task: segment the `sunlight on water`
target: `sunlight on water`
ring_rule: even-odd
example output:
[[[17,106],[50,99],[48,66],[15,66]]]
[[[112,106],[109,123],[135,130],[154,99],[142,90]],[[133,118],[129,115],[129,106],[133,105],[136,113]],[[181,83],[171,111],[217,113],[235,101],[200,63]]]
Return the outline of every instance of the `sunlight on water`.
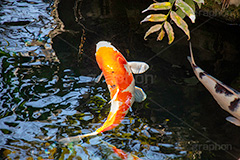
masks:
[[[0,49],[0,134],[1,138],[0,143],[0,159],[78,159],[120,159],[120,153],[129,157],[138,157],[144,160],[151,159],[176,159],[198,157],[201,153],[201,149],[192,149],[189,145],[197,143],[202,139],[197,139],[190,128],[183,125],[182,122],[176,122],[171,114],[165,112],[158,106],[147,100],[141,104],[135,103],[121,124],[117,128],[94,137],[88,137],[76,143],[71,143],[65,146],[58,143],[59,139],[76,135],[89,133],[94,131],[101,126],[106,119],[110,109],[110,96],[104,79],[98,83],[95,82],[96,78],[100,73],[100,69],[96,65],[94,59],[88,55],[93,62],[87,65],[71,66],[72,62],[77,59],[71,56],[70,51],[64,54],[70,55],[70,64],[62,63],[54,50],[64,50],[60,43],[53,48],[52,36],[59,40],[61,39],[54,34],[60,34],[57,30],[57,23],[56,18],[52,14],[54,2],[38,0],[32,1],[28,0],[22,1],[9,0],[0,2],[2,6],[0,12],[0,32],[1,36]],[[174,96],[174,102],[184,97],[177,87],[173,86],[175,92],[171,95],[163,96],[166,91],[164,84],[163,85],[161,79],[154,79],[156,83],[152,89],[147,91],[149,99],[159,99],[164,100]],[[179,104],[179,106],[173,106],[173,112],[177,114],[184,114],[184,109],[176,109],[184,104]],[[89,50],[95,51],[95,46],[88,46]],[[78,52],[78,48],[74,47],[73,51]],[[64,41],[64,43],[73,48],[69,43]],[[168,126],[170,120],[172,126]],[[193,80],[194,85],[198,84]]]
[[[73,135],[88,133],[97,129],[104,120],[108,112],[108,107],[102,110],[110,99],[103,95],[108,92],[100,87],[93,89],[89,84],[94,81],[94,77],[82,76],[75,76],[70,69],[63,70],[59,69],[59,63],[51,47],[45,48],[47,44],[51,46],[51,42],[47,36],[54,25],[48,11],[50,4],[39,1],[34,3],[20,2],[13,1],[12,4],[19,7],[12,7],[6,3],[3,12],[8,13],[1,17],[4,21],[2,27],[4,38],[2,45],[2,51],[5,55],[1,56],[1,73],[3,76],[1,82],[1,103],[2,103],[0,125],[2,141],[1,142],[2,154],[6,157],[13,159],[17,157],[24,158],[58,158],[66,159],[72,157],[80,157],[83,159],[103,159],[100,157],[107,157],[107,159],[116,159],[117,155],[113,152],[112,148],[100,139],[100,137],[104,138],[121,149],[126,149],[122,145],[129,147],[128,151],[139,156],[143,159],[155,159],[176,158],[185,155],[185,152],[174,144],[164,143],[160,140],[163,136],[170,139],[173,133],[148,127],[147,123],[140,119],[136,120],[127,116],[120,127],[99,137],[89,138],[89,141],[84,140],[79,144],[68,145],[59,152],[59,147],[55,141],[62,137],[66,137]],[[12,26],[12,22],[23,21],[27,21],[27,25],[17,25]],[[163,148],[172,150],[175,153],[164,153]],[[148,139],[156,141],[149,144]],[[45,10],[46,12],[39,12],[39,10]],[[27,10],[31,12],[27,14]],[[9,18],[14,16],[14,19]]]
[[[3,2],[1,31],[4,39],[1,43],[1,80],[0,84],[1,88],[0,132],[1,138],[0,144],[2,149],[1,154],[5,157],[12,159],[18,158],[22,159],[26,158],[65,159],[73,157],[81,157],[81,159],[107,159],[121,159],[114,151],[115,146],[120,149],[129,156],[137,155],[143,159],[161,159],[182,157],[186,154],[181,147],[171,141],[164,142],[163,137],[171,139],[172,133],[163,128],[157,129],[148,126],[148,121],[137,117],[126,117],[120,126],[112,131],[104,133],[96,137],[91,137],[76,144],[70,144],[66,147],[60,146],[56,140],[65,137],[92,132],[98,128],[104,121],[109,111],[109,95],[104,83],[95,84],[96,73],[91,76],[82,75],[78,76],[73,73],[71,69],[61,69],[59,61],[51,47],[51,40],[48,35],[55,25],[53,19],[50,15],[51,7],[51,3],[43,3],[42,1],[28,2],[29,1],[19,2],[14,1],[10,2]],[[174,151],[172,153],[166,150]]]

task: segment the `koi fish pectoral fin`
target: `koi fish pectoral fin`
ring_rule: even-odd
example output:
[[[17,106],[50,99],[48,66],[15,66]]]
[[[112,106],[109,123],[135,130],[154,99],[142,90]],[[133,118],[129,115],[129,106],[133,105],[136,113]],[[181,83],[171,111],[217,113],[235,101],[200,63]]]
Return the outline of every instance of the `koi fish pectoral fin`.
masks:
[[[101,79],[103,75],[103,72],[101,72],[101,74],[95,78],[95,83],[99,83],[99,82]]]
[[[240,126],[240,120],[234,117],[230,116],[226,118],[226,120],[236,125],[236,126]]]
[[[141,102],[145,100],[147,96],[146,95],[142,89],[136,86],[135,87],[135,101],[137,102]]]
[[[149,65],[147,63],[143,62],[140,62],[134,61],[132,62],[128,62],[129,67],[130,66],[132,73],[136,74],[140,74],[145,72],[149,69]]]

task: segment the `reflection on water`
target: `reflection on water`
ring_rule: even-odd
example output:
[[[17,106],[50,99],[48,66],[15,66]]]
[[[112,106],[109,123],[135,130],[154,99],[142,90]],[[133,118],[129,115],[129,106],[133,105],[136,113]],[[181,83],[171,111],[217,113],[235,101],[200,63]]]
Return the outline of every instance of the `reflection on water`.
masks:
[[[0,50],[0,147],[0,154],[2,159],[25,159],[29,158],[70,159],[121,159],[116,153],[116,149],[132,157],[137,156],[143,159],[191,159],[220,157],[224,154],[232,158],[236,155],[230,151],[214,155],[212,150],[203,148],[203,146],[212,143],[208,137],[221,144],[232,144],[231,140],[224,142],[223,133],[218,140],[215,130],[207,128],[215,123],[231,128],[233,137],[236,130],[230,125],[225,123],[223,118],[213,118],[213,122],[205,126],[205,122],[211,120],[211,113],[215,111],[214,101],[210,102],[204,98],[209,96],[203,89],[193,90],[198,82],[192,76],[186,75],[187,69],[177,65],[169,64],[169,56],[164,60],[158,57],[154,60],[148,62],[152,68],[148,73],[148,77],[139,77],[138,86],[143,87],[148,96],[148,100],[140,104],[135,103],[125,119],[117,128],[94,137],[86,138],[76,144],[70,144],[66,146],[61,146],[57,143],[57,139],[75,135],[89,133],[99,128],[106,118],[109,111],[109,94],[104,79],[97,85],[95,79],[100,72],[94,59],[95,45],[98,40],[109,40],[109,36],[128,59],[146,61],[154,54],[148,47],[158,50],[164,46],[160,45],[153,47],[154,43],[144,46],[142,37],[135,39],[139,34],[133,35],[129,28],[135,23],[132,16],[136,13],[131,11],[131,5],[124,14],[120,7],[112,12],[108,11],[111,4],[101,4],[99,10],[95,10],[93,5],[84,1],[82,5],[89,6],[90,10],[83,9],[85,20],[82,25],[79,25],[81,18],[75,20],[79,23],[72,23],[62,12],[58,13],[55,8],[60,1],[17,1],[5,0],[0,2],[1,6],[0,17],[0,31],[1,35]],[[211,106],[207,115],[202,105],[196,102],[197,98],[201,98],[203,104]],[[58,7],[70,11],[73,3],[59,4]],[[127,24],[119,24],[126,16],[130,17],[131,21]],[[81,3],[77,1],[73,14],[79,16],[78,8]],[[107,19],[115,16],[122,14],[111,22]],[[201,121],[201,117],[205,114],[207,118]],[[199,90],[204,96],[194,93]],[[114,1],[113,6],[122,5]],[[118,35],[110,35],[109,31]],[[107,27],[109,32],[103,32]],[[149,76],[151,81],[146,81]],[[234,148],[239,150],[239,145]],[[146,8],[146,4],[141,8]],[[99,18],[97,14],[102,14]],[[225,113],[221,112],[218,116]]]

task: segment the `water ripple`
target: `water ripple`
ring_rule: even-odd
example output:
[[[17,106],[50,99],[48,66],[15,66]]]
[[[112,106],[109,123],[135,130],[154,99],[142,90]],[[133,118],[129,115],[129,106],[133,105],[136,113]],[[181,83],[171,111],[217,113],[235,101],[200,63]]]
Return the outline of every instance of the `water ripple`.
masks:
[[[161,128],[153,127],[150,121],[138,116],[132,117],[133,116],[126,117],[121,125],[113,130],[102,134],[96,137],[91,137],[75,145],[66,147],[62,147],[55,142],[59,138],[92,132],[99,128],[106,118],[110,110],[109,99],[110,96],[105,83],[94,84],[96,74],[90,73],[82,75],[77,75],[73,69],[69,69],[63,68],[51,46],[52,41],[48,34],[55,28],[55,23],[50,15],[51,9],[51,1],[46,3],[41,0],[32,1],[28,0],[20,1],[10,0],[1,2],[3,6],[0,12],[0,32],[3,37],[0,48],[0,134],[1,138],[0,145],[1,149],[0,154],[12,159],[25,159],[29,158],[38,159],[58,159],[60,156],[66,159],[72,156],[79,157],[82,159],[114,159],[119,158],[114,152],[111,144],[120,149],[128,150],[126,152],[133,153],[146,159],[173,158],[184,156],[184,149],[178,147],[176,141],[172,137],[176,134],[165,128]],[[77,70],[86,72],[86,68],[74,68]],[[147,104],[135,104],[136,109],[137,108]],[[168,149],[174,152],[170,155]],[[104,143],[102,139],[107,140]],[[130,114],[135,115],[132,111]]]

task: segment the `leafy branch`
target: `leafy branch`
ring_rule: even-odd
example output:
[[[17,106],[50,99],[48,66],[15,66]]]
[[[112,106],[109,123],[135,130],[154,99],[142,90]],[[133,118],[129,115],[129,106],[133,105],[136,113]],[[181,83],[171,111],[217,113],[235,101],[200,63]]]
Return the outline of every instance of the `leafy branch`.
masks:
[[[157,40],[162,40],[164,37],[166,32],[167,33],[169,42],[167,43],[170,44],[174,41],[174,34],[172,26],[168,21],[168,17],[170,17],[173,22],[181,29],[182,29],[187,36],[189,41],[190,37],[190,34],[187,23],[183,20],[185,16],[189,17],[193,24],[194,23],[196,18],[195,11],[195,3],[197,4],[199,8],[201,8],[201,4],[204,4],[204,0],[169,0],[169,2],[156,2],[152,4],[146,9],[142,11],[142,13],[146,12],[150,10],[156,11],[169,10],[167,14],[161,14],[163,13],[157,14],[151,14],[144,18],[141,22],[141,23],[149,21],[150,22],[161,22],[160,24],[156,24],[151,27],[150,28],[145,34],[144,39],[146,40],[147,36],[148,36],[152,33],[156,32],[160,30],[160,32],[157,38]]]

